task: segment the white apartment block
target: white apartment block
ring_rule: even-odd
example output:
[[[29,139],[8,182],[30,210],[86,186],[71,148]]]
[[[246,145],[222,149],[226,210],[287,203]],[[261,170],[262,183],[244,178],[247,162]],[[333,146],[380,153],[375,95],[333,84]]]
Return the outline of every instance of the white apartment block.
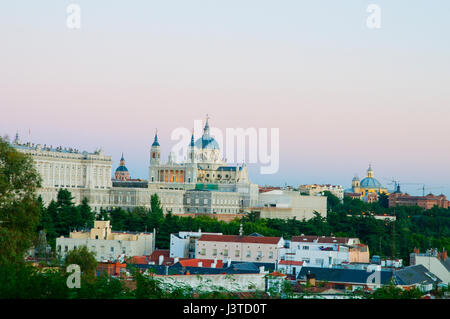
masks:
[[[96,261],[114,261],[124,257],[129,257],[147,255],[151,255],[154,249],[154,241],[153,234],[147,233],[112,232],[109,221],[95,221],[94,226],[89,232],[71,232],[69,238],[61,237],[56,239],[56,249],[60,257],[65,258],[66,254],[78,247],[82,246],[86,246],[88,250],[95,253]]]
[[[280,255],[280,260],[293,261],[302,261],[304,266],[311,267],[330,267],[344,263],[369,263],[369,251],[368,246],[360,243],[359,239],[355,238],[332,237],[318,236],[303,236],[292,236],[289,247],[281,249]]]
[[[207,233],[203,232],[203,234],[200,229],[198,232],[182,232],[171,234],[170,239],[170,258],[195,258],[196,248],[196,241],[203,235],[222,235],[222,233]]]
[[[275,263],[279,257],[279,253],[284,245],[284,241],[282,237],[245,236],[231,235],[203,235],[196,241],[195,258],[204,259],[215,259],[231,261],[255,262],[266,263]]]

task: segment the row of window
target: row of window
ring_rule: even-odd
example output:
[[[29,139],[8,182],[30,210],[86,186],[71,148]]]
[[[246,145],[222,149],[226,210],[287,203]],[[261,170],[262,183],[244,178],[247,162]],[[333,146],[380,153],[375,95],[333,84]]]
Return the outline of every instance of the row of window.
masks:
[[[239,202],[238,200],[220,199],[212,199],[212,204],[218,204],[233,205],[233,204],[237,205]],[[205,198],[204,200],[203,198],[203,204],[206,205],[209,203],[209,200]],[[191,198],[187,198],[186,200],[187,204],[191,204]],[[199,204],[200,200],[199,198],[195,198],[195,204]]]
[[[224,249],[220,252],[219,253],[217,249],[212,249],[212,256],[219,256],[228,257],[229,255],[229,251],[228,249]],[[207,256],[206,249],[207,248],[202,248],[199,254],[203,256]],[[256,254],[256,258],[259,259],[263,257],[262,251],[257,251]],[[250,258],[252,257],[252,252],[251,250],[247,250],[245,256],[245,257]],[[273,251],[270,251],[268,255],[269,260],[270,259],[274,259],[274,255]],[[240,250],[235,250],[234,253],[234,257],[240,257]]]
[[[324,265],[324,259],[322,258],[316,258],[314,261],[316,265]],[[311,262],[310,258],[302,258],[302,261],[306,264],[311,264]],[[332,257],[329,257],[328,262],[330,264],[332,264]]]
[[[100,253],[104,253],[105,251],[105,246],[100,246]],[[66,244],[64,247],[64,253],[67,253],[69,250],[69,248]],[[58,245],[57,248],[58,253],[61,253],[61,245]],[[91,246],[91,251],[96,251],[96,246],[94,245]],[[113,253],[115,252],[114,247],[110,247],[110,252]],[[126,248],[123,248],[122,250],[122,254],[126,254]],[[75,244],[71,250],[73,250],[77,248],[77,247]]]

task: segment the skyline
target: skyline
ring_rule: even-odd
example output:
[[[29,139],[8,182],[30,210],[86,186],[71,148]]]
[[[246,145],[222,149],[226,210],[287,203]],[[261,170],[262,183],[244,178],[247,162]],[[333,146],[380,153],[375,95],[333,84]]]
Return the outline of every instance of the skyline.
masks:
[[[372,162],[368,162],[366,167],[348,177],[348,179],[341,182],[330,182],[330,179],[324,176],[315,175],[315,172],[311,172],[312,179],[304,182],[295,182],[298,179],[294,176],[290,180],[294,182],[268,183],[264,181],[271,180],[271,175],[277,175],[280,173],[261,175],[259,171],[260,164],[246,164],[249,171],[249,177],[251,181],[263,186],[288,186],[297,187],[303,184],[324,184],[341,185],[345,190],[351,188],[351,181],[353,177],[357,176],[361,179],[365,178],[367,170],[370,165],[374,171],[376,180],[377,179],[390,191],[394,191],[394,182],[399,182],[402,192],[406,192],[411,195],[422,196],[423,185],[425,184],[425,195],[431,193],[437,195],[442,194],[447,195],[446,191],[447,187],[441,185],[439,186],[426,184],[422,182],[414,181],[412,179],[404,180],[395,177],[389,178],[381,174],[377,174],[376,165]],[[29,142],[35,145],[39,144],[48,146],[77,149],[80,153],[86,151],[90,153],[102,148],[105,155],[112,157],[112,167],[111,176],[113,179],[115,171],[119,165],[122,155],[125,160],[125,165],[130,173],[131,178],[148,180],[148,170],[150,162],[150,146],[154,138],[154,134],[148,147],[147,164],[145,167],[136,167],[127,159],[127,155],[122,150],[117,158],[109,153],[100,145],[92,149],[87,149],[73,145],[61,144],[53,144],[44,142],[35,142],[32,138],[24,137],[17,131],[21,143],[25,143]],[[161,158],[163,163],[167,162],[171,146],[180,141],[168,139],[166,146],[163,143],[158,131],[158,140],[161,145]],[[16,135],[7,135],[11,142]],[[194,134],[196,140],[202,136]],[[221,148],[221,154],[224,158],[223,150]],[[216,129],[212,124],[210,129]],[[238,163],[231,163],[231,165],[238,165]],[[140,158],[138,162],[144,162]],[[281,164],[279,170],[283,170]],[[245,157],[248,158],[248,152]],[[113,153],[117,153],[116,149]],[[82,145],[81,143],[76,145]],[[139,175],[140,171],[142,175]]]
[[[280,168],[276,175],[260,175],[256,166],[249,165],[249,178],[256,183],[282,186],[315,183],[341,184],[348,189],[356,172],[362,179],[370,162],[376,177],[385,187],[393,179],[406,183],[422,183],[430,187],[444,187],[431,192],[450,195],[449,144],[450,93],[448,86],[450,71],[450,44],[444,36],[450,29],[447,13],[450,3],[441,0],[425,4],[421,1],[364,1],[351,3],[342,1],[284,1],[282,5],[267,1],[192,1],[188,2],[138,1],[131,6],[122,1],[77,1],[81,8],[81,30],[68,30],[65,24],[67,2],[42,1],[34,3],[20,1],[0,3],[0,36],[4,44],[0,53],[2,71],[0,75],[0,134],[13,138],[17,130],[23,140],[31,129],[31,142],[72,147],[88,151],[101,147],[113,158],[113,172],[123,152],[132,177],[148,178],[149,152],[154,132],[157,127],[164,161],[174,141],[169,140],[171,131],[178,127],[192,128],[194,120],[203,119],[205,114],[211,114],[211,125],[223,130],[228,127],[280,128]],[[372,2],[381,6],[381,29],[371,30],[366,27],[366,8]],[[422,194],[419,184],[401,189],[414,194]]]

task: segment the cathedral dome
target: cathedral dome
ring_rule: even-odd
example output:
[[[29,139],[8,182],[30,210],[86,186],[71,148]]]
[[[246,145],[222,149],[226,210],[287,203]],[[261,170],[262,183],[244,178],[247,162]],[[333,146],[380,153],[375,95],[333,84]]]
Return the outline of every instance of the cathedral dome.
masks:
[[[211,137],[207,137],[203,136],[202,137],[198,139],[195,143],[195,147],[201,149],[219,149],[219,145],[215,139]]]
[[[219,145],[216,140],[212,137],[210,135],[210,129],[208,120],[208,116],[207,118],[202,137],[198,139],[195,143],[195,147],[199,149],[214,149],[219,150]]]
[[[126,166],[119,166],[116,170],[116,172],[128,172],[128,168],[127,170]]]
[[[115,173],[115,179],[120,180],[129,180],[130,178],[130,173],[129,173],[127,168],[125,165],[125,161],[123,155],[123,153],[120,162],[120,164],[116,170]]]
[[[362,188],[373,189],[378,189],[383,187],[379,181],[375,178],[374,179],[374,174],[370,164],[369,167],[367,171],[367,175],[362,181],[361,179],[360,185]]]
[[[372,177],[369,177],[365,178],[361,181],[360,186],[364,188],[382,188],[382,186],[380,182],[376,179]]]

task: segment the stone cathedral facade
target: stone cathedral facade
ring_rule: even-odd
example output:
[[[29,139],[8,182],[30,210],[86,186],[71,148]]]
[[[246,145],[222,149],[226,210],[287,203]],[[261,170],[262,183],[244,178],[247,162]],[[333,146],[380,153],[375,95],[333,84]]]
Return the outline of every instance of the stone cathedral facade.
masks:
[[[219,145],[210,134],[209,122],[207,118],[202,136],[195,141],[193,134],[188,149],[187,160],[183,163],[176,163],[171,154],[165,164],[161,160],[161,147],[156,133],[150,151],[149,180],[133,180],[129,178],[128,171],[121,167],[125,167],[123,156],[120,167],[115,171],[115,178],[112,178],[112,158],[99,149],[92,153],[79,151],[74,149],[27,143],[20,143],[18,135],[11,144],[16,150],[31,155],[42,180],[42,184],[38,192],[46,205],[57,198],[58,189],[66,188],[73,194],[75,204],[80,204],[84,197],[88,199],[91,207],[96,211],[118,207],[129,209],[136,207],[150,207],[151,194],[158,194],[164,210],[179,214],[190,213],[240,213],[244,208],[254,206],[258,201],[258,185],[250,183],[245,164],[233,166],[226,165],[221,159]]]

